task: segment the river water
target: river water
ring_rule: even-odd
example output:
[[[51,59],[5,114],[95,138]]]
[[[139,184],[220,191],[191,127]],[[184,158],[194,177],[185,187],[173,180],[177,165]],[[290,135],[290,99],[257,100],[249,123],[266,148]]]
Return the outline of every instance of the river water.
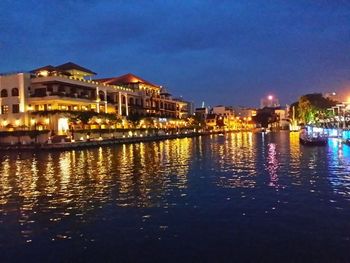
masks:
[[[235,262],[350,262],[350,147],[331,139],[326,147],[307,147],[299,145],[298,135],[294,133],[280,132],[263,135],[259,133],[236,133],[169,140],[160,142],[119,145],[91,149],[50,152],[0,152],[0,262]]]

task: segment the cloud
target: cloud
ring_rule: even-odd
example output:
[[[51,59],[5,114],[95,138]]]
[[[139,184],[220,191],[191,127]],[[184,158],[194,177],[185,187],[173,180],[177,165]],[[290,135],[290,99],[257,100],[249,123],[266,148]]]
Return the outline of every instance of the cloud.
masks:
[[[57,64],[72,60],[90,67],[104,75],[116,75],[131,71],[160,84],[165,83],[176,93],[186,94],[195,100],[207,100],[216,103],[238,103],[257,104],[260,97],[272,90],[279,94],[283,101],[289,101],[291,97],[300,95],[307,90],[320,90],[333,89],[348,80],[350,63],[349,59],[350,21],[350,6],[348,1],[242,1],[87,1],[16,1],[2,0],[0,4],[0,9],[5,11],[0,18],[0,57],[0,72],[26,68],[30,69],[46,64]]]

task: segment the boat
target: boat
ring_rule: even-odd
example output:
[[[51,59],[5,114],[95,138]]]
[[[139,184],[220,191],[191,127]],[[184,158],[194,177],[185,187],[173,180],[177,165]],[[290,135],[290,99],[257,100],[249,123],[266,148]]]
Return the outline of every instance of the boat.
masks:
[[[318,133],[314,134],[308,134],[307,130],[306,129],[302,129],[299,136],[299,140],[301,144],[309,146],[323,146],[327,145],[327,137],[322,135]]]

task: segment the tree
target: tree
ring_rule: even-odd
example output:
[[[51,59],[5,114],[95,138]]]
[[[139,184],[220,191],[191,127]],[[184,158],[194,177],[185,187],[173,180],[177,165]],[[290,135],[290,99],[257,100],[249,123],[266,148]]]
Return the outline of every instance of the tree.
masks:
[[[328,98],[323,97],[321,93],[314,93],[312,94],[307,94],[300,97],[298,102],[293,103],[291,106],[294,106],[296,110],[296,115],[298,118],[298,122],[306,124],[313,123],[317,123],[318,119],[326,115],[327,115],[327,109],[331,107],[336,105],[336,102]]]
[[[277,116],[274,111],[274,109],[265,107],[266,108],[260,109],[257,111],[257,115],[254,117],[254,121],[259,124],[264,128],[268,128],[268,125],[277,121]]]
[[[314,122],[315,120],[315,115],[316,109],[312,104],[310,100],[305,96],[301,96],[303,97],[300,97],[298,105],[299,106],[298,109],[299,114],[298,115],[300,121],[305,124]]]

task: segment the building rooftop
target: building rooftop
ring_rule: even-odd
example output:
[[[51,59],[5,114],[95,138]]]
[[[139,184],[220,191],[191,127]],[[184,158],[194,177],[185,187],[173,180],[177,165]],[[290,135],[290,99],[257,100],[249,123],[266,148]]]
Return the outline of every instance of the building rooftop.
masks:
[[[107,78],[101,79],[95,79],[95,81],[96,81],[107,84],[117,85],[141,83],[144,84],[159,88],[161,86],[156,85],[137,76],[133,74],[129,73],[118,77]]]
[[[38,68],[31,71],[29,72],[34,73],[36,73],[42,71],[57,72],[61,72],[69,73],[66,71],[76,70],[82,72],[87,74],[85,75],[96,75],[96,73],[84,67],[83,67],[71,62],[70,62],[57,66],[47,65],[43,67]]]
[[[88,73],[92,75],[94,75],[98,74],[86,68],[76,64],[72,62],[67,62],[69,63],[66,63],[55,67],[61,70],[65,70],[63,71],[70,70],[76,70],[84,72],[84,73]]]

